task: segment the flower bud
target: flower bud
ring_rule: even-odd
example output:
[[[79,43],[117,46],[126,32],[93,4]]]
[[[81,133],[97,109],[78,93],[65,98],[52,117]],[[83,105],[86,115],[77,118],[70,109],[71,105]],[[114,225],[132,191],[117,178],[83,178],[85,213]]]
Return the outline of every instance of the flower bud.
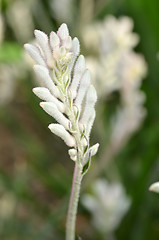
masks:
[[[90,155],[93,156],[97,153],[99,147],[99,143],[98,143],[94,145],[88,150],[90,151]]]
[[[68,130],[69,128],[70,122],[58,109],[54,103],[50,102],[41,102],[40,105],[44,110],[45,111],[50,115],[59,123],[64,126],[64,128]]]
[[[51,130],[51,132],[58,136],[62,139],[63,139],[67,146],[71,147],[75,146],[75,141],[74,137],[69,134],[62,125],[58,124],[51,124],[47,127]]]
[[[46,64],[40,52],[39,48],[32,44],[24,44],[24,47],[26,50],[36,63],[45,67],[46,67]]]

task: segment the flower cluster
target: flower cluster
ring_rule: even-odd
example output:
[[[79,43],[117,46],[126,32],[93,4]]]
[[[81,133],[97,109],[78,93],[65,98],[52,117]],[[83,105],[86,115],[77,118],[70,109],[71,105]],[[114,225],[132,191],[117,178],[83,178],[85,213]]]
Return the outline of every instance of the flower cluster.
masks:
[[[89,146],[89,139],[91,130],[95,117],[95,111],[94,107],[97,99],[96,91],[91,82],[90,71],[86,68],[85,59],[83,55],[78,56],[80,51],[80,47],[78,39],[76,37],[73,39],[69,36],[69,32],[66,24],[62,24],[56,33],[51,31],[49,38],[44,32],[37,30],[34,31],[37,42],[37,45],[25,44],[25,48],[29,54],[35,61],[37,63],[34,67],[35,72],[41,81],[44,87],[37,87],[32,90],[38,97],[44,101],[40,103],[41,107],[59,123],[49,125],[49,129],[55,134],[63,139],[66,144],[70,147],[69,154],[72,160],[76,161],[84,166],[89,160],[91,156],[95,155],[98,149],[98,143],[92,147]]]

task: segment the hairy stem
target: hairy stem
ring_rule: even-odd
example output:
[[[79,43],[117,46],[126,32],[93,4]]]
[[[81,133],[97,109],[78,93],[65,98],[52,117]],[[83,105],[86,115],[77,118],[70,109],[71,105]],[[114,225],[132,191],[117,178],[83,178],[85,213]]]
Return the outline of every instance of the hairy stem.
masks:
[[[66,240],[74,240],[75,238],[75,229],[76,219],[78,204],[79,199],[80,189],[82,178],[82,169],[83,167],[77,163],[76,163],[74,171],[72,183],[72,187],[70,199],[69,205],[67,218],[66,225]]]

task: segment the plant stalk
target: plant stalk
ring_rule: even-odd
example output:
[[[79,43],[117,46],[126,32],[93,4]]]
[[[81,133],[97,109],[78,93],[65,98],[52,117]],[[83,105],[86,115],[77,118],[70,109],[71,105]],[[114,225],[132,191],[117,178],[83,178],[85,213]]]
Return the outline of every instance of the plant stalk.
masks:
[[[78,163],[76,163],[74,170],[73,178],[72,183],[72,187],[70,199],[69,204],[67,219],[66,224],[66,240],[75,240],[75,231],[76,219],[78,204],[80,192],[80,188],[82,179],[82,172],[83,166]]]

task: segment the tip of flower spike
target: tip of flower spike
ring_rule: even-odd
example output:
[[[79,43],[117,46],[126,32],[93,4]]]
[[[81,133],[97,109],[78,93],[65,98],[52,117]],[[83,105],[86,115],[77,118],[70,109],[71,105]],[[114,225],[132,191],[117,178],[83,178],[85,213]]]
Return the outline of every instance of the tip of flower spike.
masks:
[[[66,39],[69,35],[69,33],[67,25],[64,23],[62,24],[61,25],[58,30],[57,33],[57,34],[60,38],[62,40]]]
[[[159,193],[159,182],[155,182],[157,183],[153,183],[149,188],[149,190],[154,192]]]

